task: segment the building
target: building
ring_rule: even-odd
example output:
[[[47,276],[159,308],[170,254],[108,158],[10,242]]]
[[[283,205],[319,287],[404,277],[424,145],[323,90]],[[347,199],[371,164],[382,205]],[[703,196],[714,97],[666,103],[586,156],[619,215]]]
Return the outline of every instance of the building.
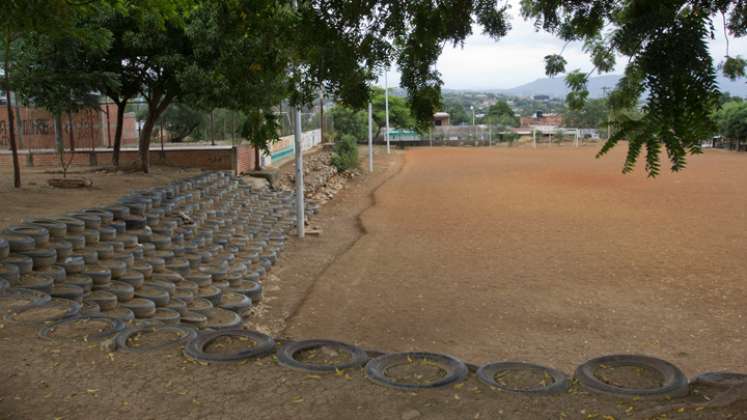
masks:
[[[449,113],[445,112],[438,112],[433,115],[434,126],[449,126],[450,124],[450,117]]]
[[[524,128],[541,127],[539,126],[546,127],[548,126],[553,127],[561,127],[563,124],[563,117],[561,114],[551,113],[545,114],[541,111],[537,111],[534,115],[527,117],[520,117],[520,127]]]

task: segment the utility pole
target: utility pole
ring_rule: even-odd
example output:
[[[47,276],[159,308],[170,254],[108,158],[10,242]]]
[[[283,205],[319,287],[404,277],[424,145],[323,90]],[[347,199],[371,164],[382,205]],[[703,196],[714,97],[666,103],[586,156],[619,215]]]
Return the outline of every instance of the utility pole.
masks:
[[[389,112],[388,89],[388,69],[384,69],[385,83],[385,106],[386,128],[386,144],[387,154],[391,153],[390,152],[390,137]]]
[[[324,135],[324,102],[324,92],[323,88],[321,89],[320,90],[320,99],[319,97],[320,105],[320,129],[321,143],[324,143],[325,140]]]
[[[298,106],[294,105],[291,110],[294,117],[294,134],[295,160],[296,208],[296,225],[298,238],[302,240],[305,236],[304,191],[303,168],[303,154],[301,138],[301,131],[302,127],[300,110]],[[292,0],[293,10],[297,10],[298,6],[297,0]]]
[[[369,172],[373,172],[373,127],[372,108],[372,104],[370,101],[368,104],[368,148]]]
[[[611,110],[609,104],[609,94],[610,88],[606,86],[602,88],[606,99],[607,99],[608,117],[608,122],[607,126],[608,130],[607,137],[608,141],[611,136]]]

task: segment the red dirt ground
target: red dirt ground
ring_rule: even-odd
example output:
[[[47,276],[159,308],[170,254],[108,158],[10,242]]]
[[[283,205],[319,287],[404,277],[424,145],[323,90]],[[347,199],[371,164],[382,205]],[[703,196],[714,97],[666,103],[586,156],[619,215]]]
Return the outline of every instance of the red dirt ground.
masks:
[[[360,217],[367,233],[325,271],[286,330],[293,337],[331,337],[382,350],[428,350],[446,352],[476,363],[505,359],[532,361],[569,371],[588,358],[610,353],[641,353],[667,358],[691,374],[701,371],[728,369],[746,371],[747,319],[747,257],[747,155],[713,151],[691,159],[688,169],[678,174],[665,173],[651,180],[640,171],[632,175],[620,174],[624,149],[598,160],[592,148],[513,149],[423,148],[406,151],[404,169],[375,193],[376,204]]]

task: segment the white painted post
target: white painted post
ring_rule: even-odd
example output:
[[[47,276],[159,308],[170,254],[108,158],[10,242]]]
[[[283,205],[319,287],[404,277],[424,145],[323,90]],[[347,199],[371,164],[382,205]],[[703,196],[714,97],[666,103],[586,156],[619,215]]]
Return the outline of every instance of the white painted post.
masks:
[[[373,103],[369,102],[368,107],[368,148],[369,172],[373,172],[373,140],[372,142],[373,137],[372,135],[373,131],[372,104]]]
[[[391,153],[390,152],[390,138],[389,131],[390,133],[389,117],[389,113],[388,90],[388,69],[384,69],[385,83],[385,106],[386,128],[386,144],[387,154]]]
[[[301,115],[299,107],[295,106],[291,108],[294,115],[294,136],[295,158],[296,171],[295,171],[297,215],[297,232],[300,239],[305,238],[304,190],[303,169],[303,151],[301,138],[302,132]]]
[[[537,146],[536,139],[536,129],[533,128],[532,130],[533,140],[533,148],[535,148],[535,150]]]

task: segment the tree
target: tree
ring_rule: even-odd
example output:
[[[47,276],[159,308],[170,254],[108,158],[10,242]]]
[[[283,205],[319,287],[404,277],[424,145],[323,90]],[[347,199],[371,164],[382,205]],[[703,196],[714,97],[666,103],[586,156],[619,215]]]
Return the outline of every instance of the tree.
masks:
[[[35,32],[51,36],[58,35],[75,35],[72,25],[74,13],[90,12],[102,3],[98,1],[91,1],[79,4],[65,0],[24,0],[18,1],[4,2],[0,16],[0,30],[2,34],[3,51],[2,55],[3,87],[6,97],[6,107],[8,118],[9,141],[12,151],[14,174],[14,186],[19,189],[21,185],[20,167],[18,160],[18,151],[15,134],[15,124],[11,100],[11,92],[14,87],[12,74],[13,72],[14,58],[12,54],[16,49],[13,44],[22,35]]]
[[[86,64],[90,57],[101,54],[108,49],[110,38],[108,32],[97,26],[86,25],[84,20],[77,20],[73,28],[75,35],[60,35],[52,36],[36,32],[25,33],[16,40],[17,48],[15,63],[15,83],[16,91],[27,104],[31,102],[46,109],[52,113],[55,127],[55,144],[65,176],[72,159],[66,163],[64,156],[64,149],[62,117],[66,114],[68,119],[71,151],[74,151],[74,125],[71,115],[85,109],[99,109],[99,97],[94,92],[106,90],[117,83],[116,79],[106,72],[98,71],[89,72]]]
[[[566,126],[570,127],[587,128],[599,128],[606,127],[608,122],[609,110],[606,99],[602,98],[598,99],[587,100],[581,109],[569,109],[564,116]]]
[[[255,153],[255,170],[261,170],[261,152],[266,153],[270,152],[269,148],[272,143],[278,140],[278,134],[279,127],[276,114],[269,112],[263,112],[257,110],[249,113],[241,128],[241,135],[254,147]]]
[[[191,135],[200,125],[204,124],[206,119],[204,114],[194,109],[187,105],[179,103],[174,103],[163,113],[159,121],[159,125],[166,128],[169,132],[171,142],[181,142],[187,137]]]
[[[719,133],[726,138],[732,140],[736,143],[736,151],[741,150],[741,145],[743,140],[747,140],[747,102],[738,101],[734,101],[725,104],[720,110],[715,113],[715,119],[717,123]]]
[[[714,22],[724,22],[725,30],[735,36],[744,36],[747,32],[747,3],[742,0],[687,0],[659,2],[596,0],[572,1],[544,0],[522,0],[522,13],[525,18],[534,19],[536,25],[568,42],[581,42],[599,73],[614,71],[618,54],[627,60],[624,76],[608,99],[613,110],[634,109],[645,92],[641,117],[616,120],[613,133],[598,155],[603,155],[625,138],[629,145],[623,173],[632,171],[645,145],[646,170],[651,177],[660,173],[660,155],[665,148],[673,172],[685,168],[687,155],[701,152],[700,143],[716,128],[710,111],[718,104],[720,94],[716,85],[714,64],[707,42],[712,36]],[[588,94],[586,84],[590,75],[573,70],[565,79],[571,91],[567,102],[572,109],[582,109]],[[745,74],[745,61],[739,57],[730,57],[728,49],[722,69],[730,77],[735,78]],[[565,72],[565,60],[558,54],[546,56],[546,73],[551,76]]]
[[[517,127],[519,124],[519,118],[516,117],[513,109],[503,100],[498,100],[496,103],[489,107],[485,118],[490,123],[500,125],[506,127]]]
[[[405,129],[413,129],[418,126],[405,99],[400,97],[389,94],[389,117],[390,127]],[[382,129],[386,128],[386,113],[385,94],[384,89],[375,88],[373,93],[372,104],[373,118],[375,126],[374,138],[378,138],[381,134]],[[356,139],[367,138],[367,125],[366,126],[366,134]]]
[[[368,134],[368,119],[366,111],[359,110],[355,110],[350,107],[340,104],[338,104],[329,111],[334,122],[334,127],[335,137],[339,137],[346,135],[354,137],[357,141],[361,141],[367,138]]]

